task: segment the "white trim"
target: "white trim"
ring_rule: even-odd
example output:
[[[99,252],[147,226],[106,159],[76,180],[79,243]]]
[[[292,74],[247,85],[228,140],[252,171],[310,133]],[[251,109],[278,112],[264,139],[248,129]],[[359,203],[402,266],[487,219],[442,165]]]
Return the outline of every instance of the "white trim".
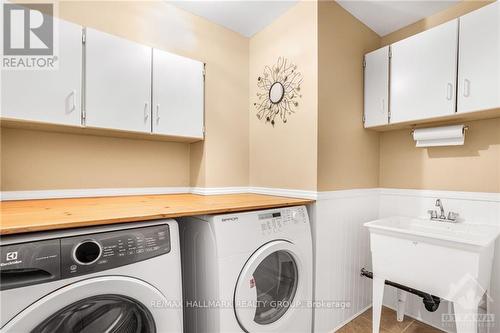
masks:
[[[337,331],[339,330],[346,325],[351,322],[372,307],[372,304],[370,304],[346,320],[345,320],[339,325],[331,331],[332,333]]]
[[[107,188],[85,189],[74,189],[52,190],[19,191],[4,191],[0,192],[0,197],[1,201],[19,200],[42,199],[65,198],[93,197],[114,196],[139,195],[169,194],[190,193],[190,187],[145,187],[143,188]]]
[[[344,190],[330,191],[326,191],[318,192],[317,196],[317,200],[325,200],[341,198],[346,198],[366,196],[378,196],[380,193],[380,189],[376,188],[368,188],[364,189],[356,189]]]
[[[390,196],[407,196],[467,200],[496,202],[500,202],[500,193],[474,192],[446,191],[406,189],[378,188],[354,189],[347,190],[325,191],[319,191],[257,187],[144,187],[142,188],[106,188],[84,189],[41,190],[29,191],[4,191],[0,192],[0,201],[61,198],[95,197],[108,196],[143,195],[166,194],[173,194],[190,193],[202,195],[232,194],[249,193],[310,199],[315,200],[323,200],[352,197],[385,195]]]
[[[229,194],[233,194],[248,193],[248,187],[214,187],[210,188],[204,187],[193,187],[190,189],[190,193],[194,194],[203,195],[214,195]]]
[[[381,195],[404,196],[409,196],[429,198],[436,198],[453,199],[464,200],[483,201],[500,202],[500,193],[476,192],[452,191],[430,190],[404,189],[380,188],[379,190]]]
[[[0,192],[0,201],[20,200],[41,199],[70,198],[87,197],[119,196],[136,195],[171,194],[189,193],[201,195],[213,195],[230,194],[251,193],[269,195],[290,197],[312,199],[316,199],[319,193],[315,191],[310,191],[286,189],[281,189],[257,187],[215,187],[211,188],[197,187],[148,187],[144,188],[107,188],[85,189],[46,190],[24,191],[6,191]]]
[[[319,192],[315,191],[306,190],[288,189],[273,188],[257,187],[248,187],[246,192],[251,193],[267,195],[280,196],[299,198],[302,198],[316,200]]]

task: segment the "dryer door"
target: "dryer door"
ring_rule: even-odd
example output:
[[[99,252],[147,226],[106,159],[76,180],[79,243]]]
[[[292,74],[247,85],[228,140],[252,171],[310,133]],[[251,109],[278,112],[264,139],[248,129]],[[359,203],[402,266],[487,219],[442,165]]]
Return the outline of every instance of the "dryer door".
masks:
[[[121,333],[149,333],[178,332],[182,331],[182,316],[178,310],[182,303],[173,301],[168,301],[162,293],[152,286],[140,280],[121,276],[106,276],[80,281],[61,288],[40,299],[25,309],[2,328],[2,333],[12,332],[61,333],[71,332],[78,333],[112,332]]]
[[[302,292],[303,287],[301,279],[302,267],[298,250],[294,244],[283,240],[277,240],[264,245],[255,252],[246,263],[240,274],[236,287],[234,297],[234,308],[237,319],[241,327],[247,332],[257,332],[278,331],[284,327],[289,319],[301,304],[297,304],[296,299]]]

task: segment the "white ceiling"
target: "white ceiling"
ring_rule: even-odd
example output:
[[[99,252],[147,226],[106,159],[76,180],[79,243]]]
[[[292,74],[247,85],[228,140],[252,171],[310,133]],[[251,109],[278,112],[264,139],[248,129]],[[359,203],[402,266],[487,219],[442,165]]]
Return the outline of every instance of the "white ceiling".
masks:
[[[187,11],[248,37],[252,36],[264,28],[298,2],[300,0],[167,0],[167,2]],[[336,0],[341,6],[381,36],[383,36],[445,9],[459,2],[461,0]]]
[[[205,18],[211,21],[243,35],[249,38],[264,28],[291,7],[296,4],[298,0],[235,0],[228,1],[200,0],[195,1],[169,0],[167,2],[194,14]]]
[[[459,0],[400,0],[394,0],[390,1],[384,0],[336,0],[340,5],[358,19],[374,31],[380,36],[384,36],[406,26],[445,9],[459,2]]]

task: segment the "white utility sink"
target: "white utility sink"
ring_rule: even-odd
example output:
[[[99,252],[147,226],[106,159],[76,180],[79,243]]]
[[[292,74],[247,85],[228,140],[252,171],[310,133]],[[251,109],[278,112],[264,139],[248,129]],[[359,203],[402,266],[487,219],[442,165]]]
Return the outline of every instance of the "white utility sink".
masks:
[[[490,289],[490,280],[493,261],[495,240],[500,234],[500,227],[462,223],[455,223],[396,216],[373,221],[365,224],[369,229],[370,235],[374,281],[373,298],[373,333],[379,332],[380,314],[385,280],[389,280],[439,297],[453,302],[458,333],[469,332],[477,333],[477,309],[480,301],[486,291]],[[403,305],[407,294],[400,292],[399,300]],[[398,309],[404,312],[404,308],[399,304]]]

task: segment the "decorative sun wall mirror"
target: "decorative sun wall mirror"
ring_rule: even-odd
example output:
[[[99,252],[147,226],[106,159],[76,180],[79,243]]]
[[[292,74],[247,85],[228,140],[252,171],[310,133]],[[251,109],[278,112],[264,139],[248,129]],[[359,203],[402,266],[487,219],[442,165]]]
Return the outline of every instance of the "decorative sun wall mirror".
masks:
[[[257,96],[258,101],[254,103],[257,111],[257,118],[266,122],[274,126],[276,122],[276,117],[286,123],[289,115],[293,114],[299,105],[298,101],[302,96],[300,93],[301,90],[302,76],[297,70],[297,66],[283,57],[279,57],[277,63],[272,66],[266,66],[264,70],[263,75],[258,77],[257,82],[258,91]]]

